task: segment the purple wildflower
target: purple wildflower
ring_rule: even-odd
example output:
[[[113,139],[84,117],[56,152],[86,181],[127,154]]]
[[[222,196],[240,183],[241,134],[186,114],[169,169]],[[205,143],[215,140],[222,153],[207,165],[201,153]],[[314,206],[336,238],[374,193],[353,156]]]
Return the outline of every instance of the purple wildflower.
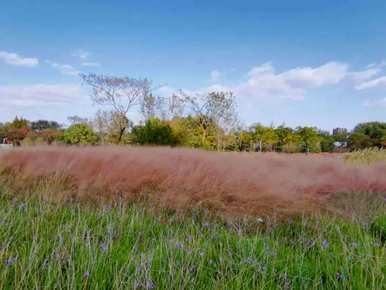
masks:
[[[17,257],[11,257],[7,259],[6,258],[5,264],[7,267],[12,266],[17,261]]]
[[[100,245],[100,249],[102,252],[106,252],[108,249],[108,244],[104,242],[105,243],[101,243]]]
[[[185,246],[181,243],[177,242],[176,244],[176,248],[180,250],[182,250],[184,247]]]
[[[154,289],[155,287],[155,286],[154,282],[150,279],[146,281],[146,283],[145,288],[148,289]]]
[[[206,222],[201,225],[205,228],[207,228],[211,225],[207,222]]]
[[[327,249],[329,246],[329,242],[327,240],[323,240],[322,244],[322,248],[325,249]]]
[[[83,278],[86,279],[88,278],[90,274],[89,271],[85,271],[83,274]]]

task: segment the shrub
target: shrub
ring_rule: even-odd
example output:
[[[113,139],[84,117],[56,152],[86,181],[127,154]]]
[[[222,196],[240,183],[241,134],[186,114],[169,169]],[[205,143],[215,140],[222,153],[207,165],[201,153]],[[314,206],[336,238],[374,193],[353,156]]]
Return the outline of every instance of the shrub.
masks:
[[[151,118],[147,120],[144,126],[138,126],[134,127],[132,133],[134,142],[140,144],[168,145],[173,145],[176,143],[173,134],[172,130],[170,126],[167,122],[160,120],[156,118]]]
[[[77,144],[81,145],[92,144],[96,144],[98,140],[97,136],[90,127],[85,124],[74,124],[64,131],[63,137],[63,141],[67,144]]]

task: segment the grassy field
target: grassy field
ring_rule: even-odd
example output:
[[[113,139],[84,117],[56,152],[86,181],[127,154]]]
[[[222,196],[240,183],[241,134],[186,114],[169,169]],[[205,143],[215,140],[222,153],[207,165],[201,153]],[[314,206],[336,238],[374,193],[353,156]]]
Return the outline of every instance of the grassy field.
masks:
[[[127,199],[123,194],[112,200],[87,200],[83,185],[64,178],[61,171],[60,178],[40,173],[35,176],[29,175],[27,171],[37,161],[23,158],[21,163],[12,163],[8,158],[14,159],[13,154],[1,157],[0,175],[0,289],[386,289],[386,195],[373,189],[383,188],[379,179],[367,178],[367,187],[359,187],[355,182],[353,188],[362,189],[362,193],[349,191],[324,198],[324,209],[312,214],[306,211],[291,212],[286,215],[268,215],[265,209],[261,215],[253,214],[244,215],[203,206],[181,207],[156,206],[150,199]],[[327,158],[335,173],[343,166]],[[326,191],[323,180],[316,180],[322,191]],[[349,183],[337,183],[336,188],[346,188]],[[362,173],[371,173],[373,169],[363,169]],[[275,156],[272,162],[276,164],[281,162]],[[296,159],[312,168],[304,159]],[[101,194],[94,186],[92,194]],[[75,198],[60,199],[65,194]],[[319,166],[326,167],[324,161],[320,161]],[[225,187],[217,187],[224,190],[229,188],[230,184]],[[345,171],[355,169],[343,167]],[[56,163],[50,162],[55,169]],[[64,181],[70,182],[64,187]]]

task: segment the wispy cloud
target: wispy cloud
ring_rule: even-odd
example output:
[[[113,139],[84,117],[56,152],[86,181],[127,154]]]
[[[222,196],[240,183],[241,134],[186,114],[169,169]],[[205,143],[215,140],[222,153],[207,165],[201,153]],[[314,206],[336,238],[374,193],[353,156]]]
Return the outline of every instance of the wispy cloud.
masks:
[[[386,87],[386,76],[383,76],[378,78],[364,82],[356,86],[357,91],[358,90],[361,90],[373,88],[380,87]]]
[[[100,65],[100,63],[96,62],[83,62],[82,61],[81,66],[88,67],[99,67]]]
[[[30,67],[34,67],[38,65],[40,61],[36,58],[28,57],[24,57],[16,53],[13,53],[4,51],[0,51],[0,60],[1,60],[7,64],[17,66]]]
[[[386,60],[383,60],[383,61],[372,63],[367,66],[367,68],[381,68],[386,67]]]
[[[81,72],[75,68],[71,65],[67,64],[62,64],[55,62],[47,60],[46,62],[52,67],[58,70],[61,74],[66,75],[74,76],[78,76]]]
[[[76,50],[72,55],[72,56],[77,57],[82,60],[83,60],[83,61],[88,59],[91,54],[90,52],[85,50],[79,49],[80,50]]]
[[[4,107],[12,108],[14,109],[18,107],[36,107],[69,104],[77,102],[81,99],[87,99],[87,97],[79,85],[48,84],[35,84],[33,85],[22,85],[4,86],[0,86],[0,105]]]
[[[360,71],[349,72],[349,77],[356,82],[361,82],[366,81],[378,75],[381,71],[381,69],[377,67],[373,67]]]
[[[99,67],[101,64],[98,62],[90,60],[90,58],[92,55],[92,53],[88,51],[81,49],[77,50],[71,55],[80,59],[80,65],[83,67]]]

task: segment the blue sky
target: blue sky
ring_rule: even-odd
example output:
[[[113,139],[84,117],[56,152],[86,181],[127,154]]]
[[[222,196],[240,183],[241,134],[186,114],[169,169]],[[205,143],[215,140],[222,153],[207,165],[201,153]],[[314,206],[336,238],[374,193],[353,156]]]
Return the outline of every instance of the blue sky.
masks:
[[[33,119],[45,118],[66,122],[66,117],[74,114],[89,117],[98,109],[90,103],[85,86],[81,87],[78,72],[91,72],[149,78],[162,87],[159,93],[164,94],[177,89],[200,92],[216,89],[232,90],[238,99],[240,118],[247,125],[256,122],[279,125],[284,122],[289,126],[312,125],[327,129],[338,127],[352,127],[359,122],[375,120],[386,122],[386,1],[185,1],[81,1],[15,0],[2,3],[0,13],[0,121],[6,121],[17,115]]]

